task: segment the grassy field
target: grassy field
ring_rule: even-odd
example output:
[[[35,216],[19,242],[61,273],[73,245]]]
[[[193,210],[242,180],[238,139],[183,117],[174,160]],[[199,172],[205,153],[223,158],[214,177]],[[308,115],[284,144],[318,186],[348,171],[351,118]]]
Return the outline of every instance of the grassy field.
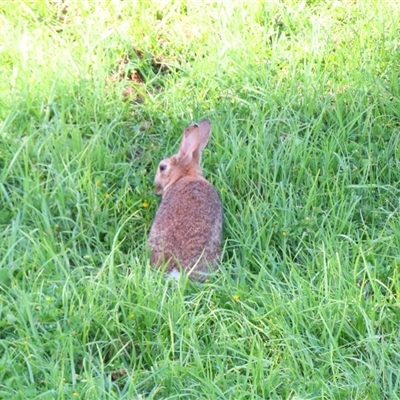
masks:
[[[345,1],[165,1],[1,0],[0,13],[0,399],[332,399],[387,400],[400,398],[400,2],[385,0]],[[183,277],[179,282],[167,281],[161,273],[150,268],[146,238],[159,201],[153,193],[153,179],[158,160],[176,152],[183,128],[204,117],[213,120],[213,135],[203,157],[205,175],[219,191],[224,207],[224,252],[220,272],[204,284],[194,284]]]

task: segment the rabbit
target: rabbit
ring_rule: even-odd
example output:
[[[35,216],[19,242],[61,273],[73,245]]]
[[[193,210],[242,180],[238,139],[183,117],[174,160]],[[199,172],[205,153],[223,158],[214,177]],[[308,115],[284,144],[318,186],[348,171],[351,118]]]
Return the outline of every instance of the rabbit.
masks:
[[[162,195],[162,199],[151,228],[148,241],[151,250],[150,263],[152,267],[160,267],[166,264],[166,272],[170,278],[179,278],[181,270],[188,274],[191,280],[202,282],[206,279],[209,272],[217,269],[217,265],[221,256],[222,225],[223,219],[222,205],[216,190],[202,175],[202,170],[200,166],[201,154],[209,139],[211,131],[211,122],[208,118],[197,123],[189,125],[183,133],[179,152],[171,157],[163,160],[159,163],[154,182],[156,194]]]

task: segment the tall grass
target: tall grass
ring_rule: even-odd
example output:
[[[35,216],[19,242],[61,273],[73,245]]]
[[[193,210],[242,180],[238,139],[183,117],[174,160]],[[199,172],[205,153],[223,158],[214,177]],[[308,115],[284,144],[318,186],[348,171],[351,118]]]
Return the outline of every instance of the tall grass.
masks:
[[[257,1],[203,2],[191,1],[1,1],[0,5],[0,399],[170,399],[174,398],[239,399],[400,399],[400,331],[399,128],[400,124],[399,53],[400,4],[396,1]],[[153,193],[153,174],[159,159],[175,152],[184,126],[205,117],[213,119],[213,136],[203,158],[205,174],[218,190],[224,206],[224,252],[220,272],[202,286],[186,280],[170,281],[149,266],[146,237],[159,200]]]

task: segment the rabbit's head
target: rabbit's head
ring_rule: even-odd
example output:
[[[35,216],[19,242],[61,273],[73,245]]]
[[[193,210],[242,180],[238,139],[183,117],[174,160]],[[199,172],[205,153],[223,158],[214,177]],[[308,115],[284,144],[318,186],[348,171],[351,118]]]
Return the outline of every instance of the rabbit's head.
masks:
[[[155,193],[163,195],[170,186],[181,178],[185,177],[202,178],[202,171],[200,166],[201,154],[209,139],[211,131],[211,120],[205,119],[196,124],[189,125],[183,133],[179,151],[178,153],[161,161],[158,166],[155,178]]]

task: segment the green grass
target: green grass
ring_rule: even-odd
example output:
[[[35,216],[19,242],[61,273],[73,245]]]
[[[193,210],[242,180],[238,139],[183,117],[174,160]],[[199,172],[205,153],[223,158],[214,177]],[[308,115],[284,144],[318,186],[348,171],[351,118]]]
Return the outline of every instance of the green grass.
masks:
[[[400,399],[400,167],[400,3],[396,1],[159,1],[21,1],[0,1],[0,399],[375,399]],[[202,160],[206,177],[218,188],[224,207],[224,253],[220,271],[206,284],[168,281],[149,266],[146,238],[159,201],[152,191],[155,168],[161,158],[176,152],[182,130],[188,123],[207,117],[213,120],[212,138]]]

